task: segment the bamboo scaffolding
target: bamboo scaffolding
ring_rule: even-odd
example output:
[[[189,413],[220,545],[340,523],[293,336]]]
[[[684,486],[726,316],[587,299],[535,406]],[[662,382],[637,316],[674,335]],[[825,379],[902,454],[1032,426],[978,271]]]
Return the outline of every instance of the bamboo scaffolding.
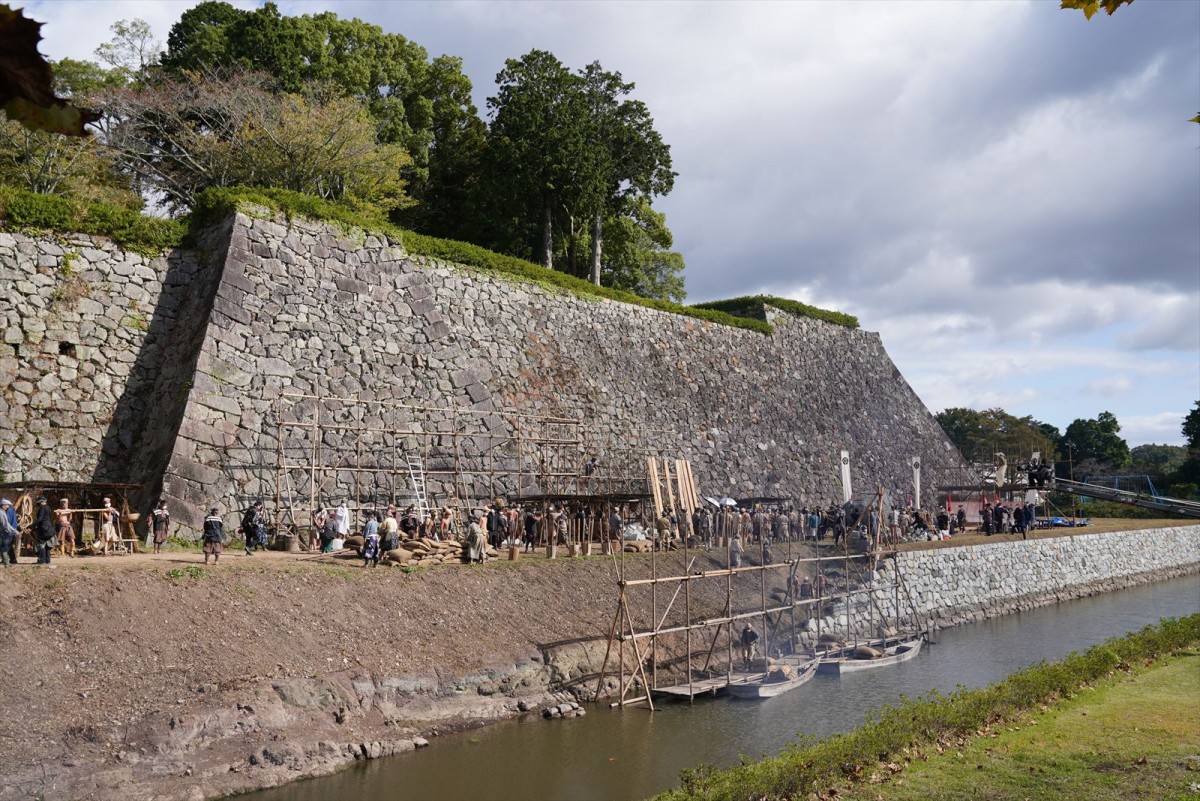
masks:
[[[642,702],[641,695],[631,701],[626,697],[636,681],[640,680],[649,697],[658,691],[680,695],[684,685],[689,699],[714,688],[710,678],[697,685],[693,659],[704,653],[700,676],[710,675],[712,659],[724,634],[726,652],[725,683],[733,682],[735,624],[741,621],[760,620],[767,657],[774,651],[796,652],[796,611],[816,609],[814,632],[819,640],[823,615],[819,610],[827,604],[843,602],[847,641],[857,642],[864,623],[872,633],[887,636],[883,631],[873,632],[877,618],[885,627],[888,616],[879,601],[891,592],[898,626],[902,592],[911,600],[897,561],[893,561],[891,582],[882,583],[873,575],[881,555],[882,536],[872,540],[865,553],[851,553],[849,540],[856,529],[849,529],[834,553],[808,557],[793,555],[790,531],[788,537],[788,557],[782,562],[766,563],[765,554],[771,529],[761,529],[759,541],[761,564],[710,570],[694,570],[695,558],[689,555],[684,522],[683,566],[680,574],[660,575],[657,558],[651,552],[649,578],[631,579],[625,576],[622,557],[618,578],[618,604],[597,689],[598,697],[614,651],[619,655],[621,697],[614,706]],[[673,688],[658,685],[658,645],[663,637],[682,634],[686,639],[686,680],[679,676]],[[695,617],[691,604],[691,584],[696,581],[715,580],[725,579],[725,607],[719,615]],[[676,495],[669,480],[661,509],[686,514],[688,500],[688,467],[677,464],[674,470]],[[757,573],[756,608],[735,610],[733,603],[734,577]],[[643,630],[634,625],[630,589],[649,587],[650,624]],[[815,596],[797,597],[795,576],[802,565],[815,565],[818,579]],[[768,571],[781,571],[787,577],[782,602],[770,602],[767,591]],[[838,564],[845,575],[839,591],[827,592],[824,585],[824,565]],[[674,593],[660,615],[657,606],[657,586],[674,584]],[[740,524],[721,514],[716,525],[724,535],[735,533]],[[684,596],[683,621],[667,625],[682,588]],[[623,658],[625,642],[632,646],[639,662],[629,674]],[[657,477],[653,459],[647,461],[647,474],[656,479],[673,474],[665,463]],[[865,619],[855,612],[854,599],[866,594]],[[883,522],[883,495],[881,487],[872,506]],[[693,636],[703,631],[702,646],[698,655],[693,648]],[[647,642],[648,671],[638,642]],[[725,536],[726,565],[731,555],[730,536]],[[861,515],[856,522],[859,526],[868,520]],[[789,613],[791,636],[787,631]]]

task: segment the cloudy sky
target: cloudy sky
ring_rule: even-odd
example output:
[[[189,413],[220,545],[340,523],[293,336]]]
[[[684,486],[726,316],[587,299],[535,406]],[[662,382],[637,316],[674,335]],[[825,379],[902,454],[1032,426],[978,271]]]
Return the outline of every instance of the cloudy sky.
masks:
[[[1186,121],[1200,111],[1200,2],[1140,0],[1111,17],[1058,10],[1058,2],[499,2],[278,2],[285,15],[331,10],[343,17],[360,17],[442,53],[462,56],[481,111],[505,59],[545,48],[576,69],[594,60],[634,81],[671,150],[678,176],[674,193],[658,201],[685,257],[690,302],[763,291],[853,313],[867,330],[879,331],[896,364],[931,409],[999,407],[1060,426],[1108,410],[1117,415],[1128,443],[1181,442],[1180,422],[1200,396],[1200,126]],[[26,4],[27,14],[45,22],[43,53],[89,59],[116,19],[149,20],[162,39],[189,2],[51,0]]]

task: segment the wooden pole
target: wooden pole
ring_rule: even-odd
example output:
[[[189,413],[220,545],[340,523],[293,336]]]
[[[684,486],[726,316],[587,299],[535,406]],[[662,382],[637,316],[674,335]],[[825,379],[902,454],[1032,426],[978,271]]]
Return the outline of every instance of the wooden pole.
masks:
[[[316,512],[317,496],[317,461],[320,448],[320,402],[319,397],[315,402],[312,429],[313,434],[310,473],[310,504],[308,518],[311,523]]]
[[[651,576],[654,580],[651,584],[651,603],[652,609],[651,620],[657,620],[657,589],[656,548],[652,543],[651,552]],[[657,633],[651,640],[648,650],[651,661],[651,674],[654,682],[652,686],[657,688]],[[656,625],[656,633],[658,628]]]
[[[281,424],[281,413],[282,398],[276,397],[272,403],[275,413],[277,448],[277,460],[275,488],[276,492],[275,507],[273,516],[276,535],[278,538],[282,517],[282,483],[284,473],[282,467],[284,462],[283,453],[283,446],[284,430]]]
[[[618,607],[613,619],[608,637],[605,654],[597,682],[595,694],[595,700],[598,702],[602,692],[604,680],[618,623],[621,617],[620,607],[623,597],[624,589],[622,586],[619,596]],[[623,682],[623,675],[620,680]]]

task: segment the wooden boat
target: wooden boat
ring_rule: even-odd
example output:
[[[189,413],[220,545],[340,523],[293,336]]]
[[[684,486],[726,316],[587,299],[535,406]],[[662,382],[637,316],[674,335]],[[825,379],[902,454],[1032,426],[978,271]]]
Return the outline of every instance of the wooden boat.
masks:
[[[821,661],[818,657],[798,664],[789,661],[785,662],[794,668],[795,674],[792,678],[778,681],[770,681],[766,673],[758,674],[759,678],[742,683],[731,683],[727,688],[730,695],[735,698],[744,699],[762,699],[775,697],[781,695],[806,683],[814,676]]]
[[[877,657],[864,657],[854,655],[858,649],[848,648],[841,652],[822,657],[818,669],[820,673],[838,674],[886,666],[910,660],[918,655],[924,642],[924,634],[917,633],[876,650],[880,651],[882,655]]]

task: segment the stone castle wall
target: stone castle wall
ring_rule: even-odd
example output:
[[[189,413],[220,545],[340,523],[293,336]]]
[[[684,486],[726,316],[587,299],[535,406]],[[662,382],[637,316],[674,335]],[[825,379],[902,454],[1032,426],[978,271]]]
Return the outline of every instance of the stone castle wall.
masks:
[[[841,495],[836,456],[842,447],[852,451],[855,486],[868,493],[880,482],[901,495],[910,491],[909,456],[923,457],[925,488],[962,478],[960,456],[888,357],[876,334],[775,312],[771,336],[611,301],[580,297],[406,254],[399,245],[370,236],[355,238],[328,226],[238,215],[212,317],[166,482],[167,495],[195,513],[210,500],[229,510],[274,491],[279,450],[292,462],[307,462],[312,438],[294,429],[278,439],[275,402],[284,392],[457,408],[482,432],[505,427],[501,409],[584,420],[586,445],[574,458],[594,454],[603,463],[639,436],[653,452],[690,460],[704,494],[789,497],[804,503],[827,503]],[[320,505],[344,502],[351,493],[351,475],[334,472],[321,487]],[[323,420],[338,415],[387,417],[381,406],[360,407],[358,412],[325,404]],[[346,454],[358,443],[336,442],[333,431],[319,445]],[[312,419],[319,401],[306,401],[297,419]],[[379,437],[362,446],[386,452],[389,444]],[[290,485],[302,497],[302,473]]]
[[[878,335],[768,310],[776,332],[770,336],[607,300],[598,300],[407,254],[400,244],[323,224],[237,215],[196,248],[149,261],[92,238],[41,239],[0,233],[0,275],[18,289],[0,298],[5,345],[0,351],[0,465],[9,480],[45,479],[127,481],[148,485],[144,506],[163,492],[185,532],[194,530],[210,504],[232,513],[257,498],[275,498],[281,461],[304,464],[314,458],[312,431],[278,428],[279,417],[394,429],[401,413],[386,404],[416,404],[439,410],[414,428],[467,419],[462,440],[437,442],[443,467],[453,456],[535,470],[539,454],[486,438],[513,434],[513,411],[571,419],[579,445],[555,452],[559,461],[598,458],[604,471],[642,472],[645,452],[691,460],[703,495],[781,496],[812,505],[840,498],[837,451],[850,450],[856,494],[871,494],[879,483],[902,498],[911,491],[908,457],[922,457],[926,501],[937,484],[964,480],[962,459],[886,354]],[[333,461],[318,488],[305,488],[303,469],[288,476],[291,496],[329,504],[347,501],[356,482],[376,484],[361,496],[377,504],[382,478]],[[358,447],[382,469],[417,440],[333,431],[318,442],[318,462]],[[467,489],[478,497],[519,488],[502,484]],[[433,503],[443,502],[451,487],[432,482]],[[71,286],[63,301],[44,300],[65,282]],[[323,398],[282,401],[287,392]],[[352,407],[334,399],[369,401]]]
[[[205,333],[214,280],[223,261],[229,233],[215,230],[202,239],[197,250],[179,250],[153,259],[119,249],[106,239],[83,236],[35,236],[0,231],[0,329],[0,471],[6,481],[105,482],[154,485],[160,482],[184,408],[195,358]]]

